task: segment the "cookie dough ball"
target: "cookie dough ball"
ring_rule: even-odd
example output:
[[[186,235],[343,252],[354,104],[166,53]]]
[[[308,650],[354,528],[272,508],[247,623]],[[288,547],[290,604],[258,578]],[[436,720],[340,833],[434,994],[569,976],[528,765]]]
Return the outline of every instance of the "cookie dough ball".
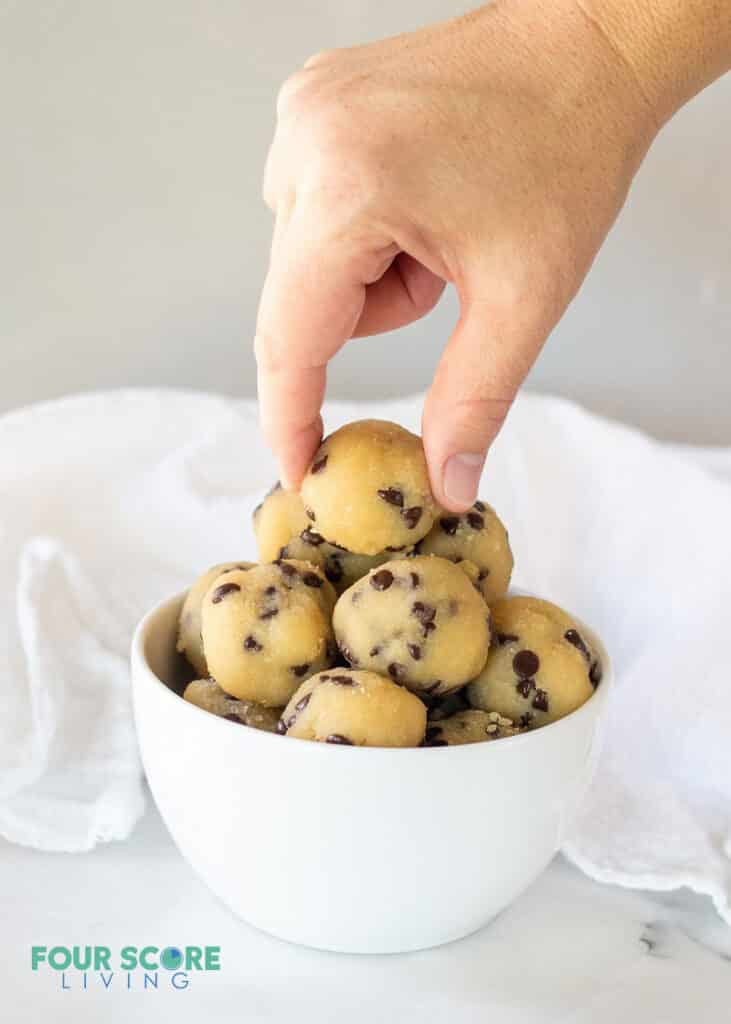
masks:
[[[302,501],[298,493],[283,489],[280,483],[276,483],[253,513],[253,525],[259,556],[262,562],[270,562],[280,557],[281,548],[293,537],[301,533],[309,524]]]
[[[295,693],[282,714],[280,730],[290,736],[335,744],[382,747],[417,747],[425,737],[426,709],[421,701],[402,687],[373,672],[336,669],[310,677]]]
[[[433,524],[437,509],[429,484],[426,461],[421,439],[398,425],[386,421],[364,420],[345,425],[323,441],[312,462],[301,487],[302,500],[319,533],[329,541],[361,554],[375,555],[389,548],[412,545],[427,533]]]
[[[433,556],[418,556],[413,558],[391,561],[372,571],[342,595],[336,605],[333,622],[340,650],[351,666],[378,672],[422,695],[438,696],[460,688],[476,676],[484,666],[490,642],[490,614],[486,603],[460,568],[449,561]]]
[[[497,713],[473,709],[462,711],[440,721],[428,723],[423,746],[440,746],[470,744],[515,735],[523,731],[514,724],[512,720]]]
[[[218,564],[199,577],[191,587],[182,606],[178,625],[177,642],[177,650],[184,655],[199,676],[203,677],[209,675],[201,639],[201,606],[206,593],[217,577],[233,569],[245,571],[252,567],[253,563],[243,561]]]
[[[443,513],[438,517],[431,530],[419,543],[417,549],[420,553],[437,555],[455,562],[467,560],[477,567],[476,585],[487,602],[491,604],[506,594],[512,573],[514,561],[506,529],[492,507],[483,501],[476,501],[470,510],[462,515]]]
[[[515,597],[499,601],[492,606],[494,634],[494,642],[483,670],[467,689],[468,698],[474,707],[497,712],[514,720],[519,726],[533,728],[556,720],[579,708],[593,693],[593,685],[590,676],[593,657],[572,617],[554,605],[531,597]]]
[[[227,693],[241,700],[254,701],[269,707],[282,707],[305,678],[331,665],[336,653],[328,610],[330,602],[322,594],[330,586],[319,571],[305,563],[282,562],[256,566],[248,571],[233,571],[216,579],[204,598],[202,606],[202,634],[204,651],[210,674]]]
[[[183,694],[185,700],[214,715],[258,729],[271,732],[276,732],[280,715],[279,710],[264,707],[253,702],[236,700],[223,691],[214,679],[197,679],[188,684]]]

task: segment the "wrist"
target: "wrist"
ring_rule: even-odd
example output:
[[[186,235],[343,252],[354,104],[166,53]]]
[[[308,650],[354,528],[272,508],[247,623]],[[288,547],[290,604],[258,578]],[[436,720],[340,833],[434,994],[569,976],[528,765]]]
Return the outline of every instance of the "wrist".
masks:
[[[573,0],[585,17],[613,50],[634,78],[659,127],[691,98],[731,68],[731,14],[727,0]]]

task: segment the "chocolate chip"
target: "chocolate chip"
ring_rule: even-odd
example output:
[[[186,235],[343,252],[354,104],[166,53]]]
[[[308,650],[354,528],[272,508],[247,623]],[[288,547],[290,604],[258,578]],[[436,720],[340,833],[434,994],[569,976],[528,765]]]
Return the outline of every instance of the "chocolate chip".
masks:
[[[330,682],[338,686],[351,687],[357,687],[357,681],[345,675],[332,675],[328,677]]]
[[[272,618],[279,614],[279,609],[273,608],[264,611],[260,613],[259,618],[261,620],[267,620]]]
[[[333,584],[339,583],[343,579],[344,571],[342,565],[336,557],[332,557],[326,564],[325,569],[325,576]]]
[[[497,632],[496,637],[497,643],[501,646],[507,645],[507,644],[519,641],[519,637],[513,634],[507,633]]]
[[[381,652],[381,647],[377,645],[373,646],[369,652],[369,657],[374,657],[378,656]]]
[[[281,735],[285,734],[287,730],[287,726],[283,718],[280,718],[277,723],[276,730]]]
[[[392,584],[394,580],[394,575],[388,570],[384,569],[378,571],[370,577],[370,582],[371,586],[378,591],[383,591],[389,588]]]
[[[325,467],[327,463],[328,459],[328,455],[324,454],[312,464],[310,471],[311,475],[317,474],[322,471]]]
[[[423,626],[431,625],[436,615],[436,608],[421,601],[417,601],[412,604],[411,614],[415,616]]]
[[[263,645],[259,643],[253,635],[248,635],[243,642],[243,646],[246,651],[260,652],[263,648]]]
[[[240,591],[241,587],[235,583],[225,583],[218,586],[212,594],[211,601],[214,604],[218,604],[230,593]]]
[[[404,499],[402,491],[396,488],[390,487],[383,489],[379,489],[377,492],[379,497],[388,503],[399,508],[403,508],[404,503]]]
[[[307,587],[320,588],[323,586],[323,579],[316,573],[309,571],[303,575],[303,581]]]
[[[304,542],[313,546],[318,546],[324,543],[324,539],[320,534],[308,527],[306,527],[300,535],[301,538]]]
[[[297,577],[298,573],[297,569],[293,566],[285,562],[278,562],[279,567],[282,574],[283,575],[288,578]]]
[[[535,689],[535,681],[529,678],[519,680],[516,684],[516,690],[523,698],[527,699],[530,695],[531,691]]]
[[[478,500],[474,502],[473,507],[475,509],[479,512],[484,513],[486,510],[486,505],[482,501]]]
[[[312,692],[308,693],[296,703],[294,709],[296,713],[300,713],[305,710],[310,701],[311,697],[311,693]]]
[[[440,518],[439,523],[443,532],[452,537],[456,533],[459,523],[459,517],[455,516],[446,517]]]
[[[419,506],[415,506],[401,510],[401,516],[406,523],[408,529],[414,529],[418,523],[422,515],[423,509]]]
[[[277,590],[276,586],[270,584],[264,591],[265,596],[270,597],[276,594]]]
[[[233,713],[227,713],[220,717],[222,717],[227,720],[235,722],[239,724],[246,724],[242,720],[237,714]]]
[[[405,550],[407,546],[406,544],[398,546],[386,546],[385,550],[391,552],[400,552]]]
[[[407,672],[405,666],[399,663],[394,662],[388,665],[387,670],[390,677],[396,682],[400,683],[405,679]]]
[[[472,512],[468,512],[466,517],[468,523],[471,528],[477,531],[484,529],[484,518],[480,513]]]
[[[525,649],[518,652],[514,657],[512,663],[515,674],[522,678],[528,678],[535,675],[540,666],[540,661],[537,655],[531,650]]]
[[[310,667],[309,663],[304,663],[299,665],[291,666],[290,671],[297,677],[303,677],[307,672]]]
[[[532,713],[528,712],[522,714],[518,722],[519,726],[522,728],[527,728],[530,724],[534,717]]]
[[[437,698],[437,703],[433,704],[428,713],[429,720],[439,720],[450,716],[460,711],[468,709],[469,705],[461,687],[460,689],[447,696]]]
[[[221,573],[221,575],[227,574],[236,571],[248,571],[252,566],[240,565],[235,565],[223,570]]]
[[[602,679],[602,668],[600,663],[597,659],[592,665],[590,669],[589,676],[591,682],[594,687],[598,686]]]
[[[409,643],[406,645],[409,653],[413,659],[417,661],[421,659],[422,650],[420,646],[416,644]]]
[[[410,572],[410,577],[412,588],[417,588],[420,584],[420,578],[418,574],[414,572]]]
[[[549,704],[548,695],[546,691],[537,687],[532,703],[532,707],[543,712],[548,712],[549,708]]]
[[[309,507],[310,506],[305,506],[304,509],[306,516],[312,521],[316,521],[316,516],[314,510]]]
[[[583,654],[587,661],[591,661],[591,655],[585,643],[577,630],[571,628],[565,632],[564,637],[567,641],[579,650]]]
[[[478,582],[481,582],[489,576],[489,569],[480,569],[478,573]]]
[[[340,644],[339,647],[340,652],[345,659],[350,665],[354,666],[358,664],[358,660],[349,649],[344,644]]]
[[[343,735],[339,734],[331,734],[326,737],[325,742],[331,744],[350,745],[354,745],[353,741]]]

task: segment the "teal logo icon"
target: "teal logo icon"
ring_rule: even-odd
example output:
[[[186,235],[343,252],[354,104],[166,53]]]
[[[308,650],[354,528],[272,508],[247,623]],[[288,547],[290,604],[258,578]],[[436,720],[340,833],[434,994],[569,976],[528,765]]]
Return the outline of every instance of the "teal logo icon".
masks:
[[[160,953],[160,965],[164,968],[171,971],[179,969],[183,961],[183,953],[178,947],[168,946]]]

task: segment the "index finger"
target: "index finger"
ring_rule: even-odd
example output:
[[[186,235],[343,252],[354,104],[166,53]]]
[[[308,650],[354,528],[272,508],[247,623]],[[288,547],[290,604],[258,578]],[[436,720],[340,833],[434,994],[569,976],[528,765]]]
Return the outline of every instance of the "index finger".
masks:
[[[374,252],[363,251],[345,235],[331,230],[311,211],[295,207],[285,223],[279,218],[269,271],[262,291],[255,339],[261,424],[276,457],[284,486],[297,488],[322,436],[321,407],[325,390],[327,362],[353,333],[364,305],[367,284],[383,272],[382,259]]]

